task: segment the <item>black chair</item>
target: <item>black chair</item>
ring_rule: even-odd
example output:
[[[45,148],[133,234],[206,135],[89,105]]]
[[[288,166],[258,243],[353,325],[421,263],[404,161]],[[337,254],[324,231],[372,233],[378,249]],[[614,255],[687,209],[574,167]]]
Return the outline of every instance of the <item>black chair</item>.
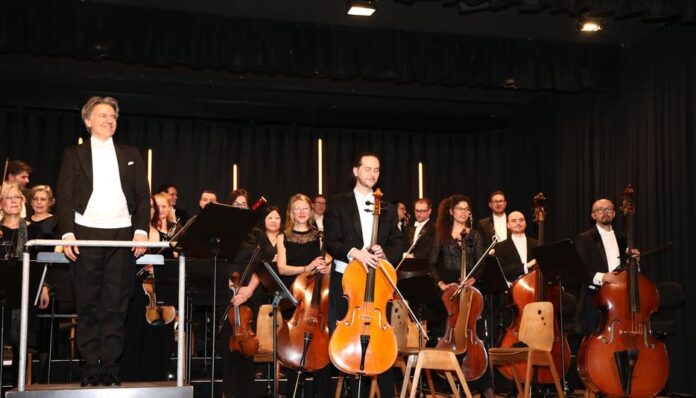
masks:
[[[651,320],[651,327],[653,336],[661,340],[665,340],[669,336],[674,334],[676,330],[676,312],[678,308],[684,304],[685,300],[684,290],[680,284],[676,282],[661,282],[656,285],[660,299],[660,304],[658,310],[653,316]]]

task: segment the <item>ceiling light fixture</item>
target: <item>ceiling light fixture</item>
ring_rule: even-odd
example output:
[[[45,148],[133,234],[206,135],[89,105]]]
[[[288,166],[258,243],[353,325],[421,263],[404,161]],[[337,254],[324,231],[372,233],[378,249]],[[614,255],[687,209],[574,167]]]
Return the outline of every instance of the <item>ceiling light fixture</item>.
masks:
[[[584,32],[595,32],[599,31],[603,29],[603,22],[601,18],[596,18],[585,15],[579,18],[576,23],[576,27],[579,31]]]
[[[347,13],[348,15],[361,16],[371,16],[376,10],[376,5],[375,7],[376,0],[347,0],[347,6],[348,10]]]

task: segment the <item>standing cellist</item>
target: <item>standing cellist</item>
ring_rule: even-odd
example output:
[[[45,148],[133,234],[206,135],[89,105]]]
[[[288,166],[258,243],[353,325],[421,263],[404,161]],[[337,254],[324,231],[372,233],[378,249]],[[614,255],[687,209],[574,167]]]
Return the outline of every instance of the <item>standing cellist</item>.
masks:
[[[582,282],[578,303],[578,308],[576,312],[575,325],[576,331],[583,336],[590,334],[598,328],[599,318],[599,311],[592,305],[592,300],[601,285],[616,283],[616,275],[611,272],[625,262],[626,256],[626,240],[624,236],[617,233],[611,226],[616,214],[615,205],[609,199],[598,199],[592,206],[591,217],[596,222],[594,227],[578,235],[574,241],[577,250],[583,262],[587,267],[592,278]],[[640,253],[634,248],[633,256],[638,257]]]
[[[355,259],[360,261],[365,267],[376,267],[378,258],[387,259],[394,264],[398,262],[406,248],[403,235],[397,227],[397,219],[396,208],[384,202],[379,222],[379,233],[376,245],[369,247],[373,224],[372,205],[375,201],[373,193],[373,188],[379,179],[380,171],[380,161],[376,154],[369,152],[363,152],[356,157],[352,171],[356,181],[353,191],[334,196],[324,219],[326,250],[335,259],[330,281],[329,326],[332,334],[336,323],[345,316],[348,306],[343,294],[343,274],[349,262]],[[387,371],[378,378],[381,397],[390,397],[394,395],[394,380],[391,371]],[[355,394],[358,386],[353,384],[351,390]]]

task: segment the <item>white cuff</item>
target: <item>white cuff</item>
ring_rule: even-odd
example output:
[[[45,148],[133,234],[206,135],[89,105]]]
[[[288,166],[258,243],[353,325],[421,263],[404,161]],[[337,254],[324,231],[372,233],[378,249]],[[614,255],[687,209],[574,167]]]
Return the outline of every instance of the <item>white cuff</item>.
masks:
[[[602,281],[603,277],[605,273],[598,272],[594,275],[593,280],[593,284],[599,286],[601,286],[603,282]]]

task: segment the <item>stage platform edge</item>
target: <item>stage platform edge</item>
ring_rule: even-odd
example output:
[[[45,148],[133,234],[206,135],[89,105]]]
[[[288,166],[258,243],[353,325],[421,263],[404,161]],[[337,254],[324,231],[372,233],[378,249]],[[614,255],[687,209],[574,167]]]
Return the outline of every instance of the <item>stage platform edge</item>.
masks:
[[[6,398],[85,398],[89,397],[110,398],[149,398],[153,397],[164,398],[193,398],[193,386],[189,385],[177,387],[175,382],[139,382],[137,383],[122,383],[122,385],[117,387],[82,387],[78,384],[39,384],[26,386],[25,391],[20,392],[15,389],[11,390],[6,393]]]

